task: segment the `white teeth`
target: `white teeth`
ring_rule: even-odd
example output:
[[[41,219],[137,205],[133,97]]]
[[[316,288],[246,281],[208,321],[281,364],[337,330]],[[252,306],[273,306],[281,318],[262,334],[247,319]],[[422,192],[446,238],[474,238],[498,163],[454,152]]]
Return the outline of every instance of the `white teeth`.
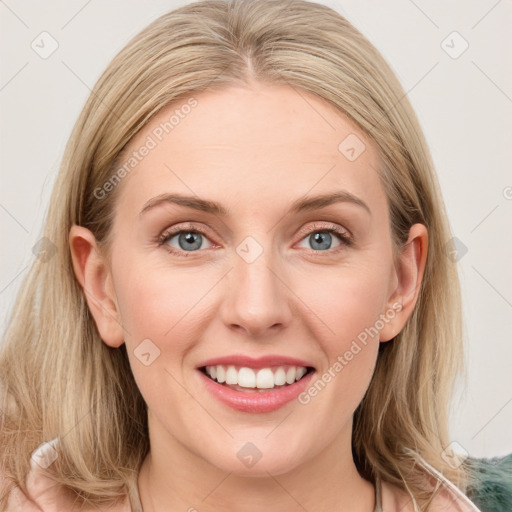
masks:
[[[306,368],[302,367],[298,367],[297,369],[296,376],[296,380],[300,380],[305,374],[307,372]]]
[[[286,383],[288,384],[292,384],[294,381],[295,383],[296,372],[295,367],[290,367],[287,372],[286,375]]]
[[[275,385],[284,385],[286,382],[286,373],[282,367],[279,367],[276,371],[274,375],[274,381]]]
[[[270,368],[265,368],[259,370],[256,376],[256,387],[262,389],[273,388],[275,384],[275,380],[273,372]]]
[[[226,375],[226,384],[229,384],[234,385],[238,384],[238,373],[236,370],[234,366],[230,366],[227,368]]]
[[[306,374],[307,370],[305,367],[287,366],[282,366],[275,368],[264,368],[257,370],[246,367],[237,367],[230,365],[226,368],[222,365],[206,366],[206,373],[214,380],[220,383],[225,383],[229,385],[236,385],[247,388],[269,389],[287,384],[289,385],[299,380]]]
[[[212,378],[217,380],[220,383],[224,383],[226,379],[226,374],[223,366],[219,366],[213,367],[214,366],[211,366],[207,367],[207,370],[210,369],[210,373],[209,373]],[[216,373],[216,375],[211,372],[212,367]]]
[[[238,373],[238,385],[242,387],[248,387],[252,388],[256,387],[256,376],[253,370],[249,368],[241,367]]]

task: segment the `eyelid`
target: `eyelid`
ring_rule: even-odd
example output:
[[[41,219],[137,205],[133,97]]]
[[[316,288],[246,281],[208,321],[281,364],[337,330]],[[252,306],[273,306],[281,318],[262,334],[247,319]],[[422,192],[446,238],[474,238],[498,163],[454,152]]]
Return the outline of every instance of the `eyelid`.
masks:
[[[192,222],[187,222],[183,223],[180,223],[171,227],[167,228],[158,236],[156,241],[160,245],[166,244],[166,241],[172,238],[178,234],[182,232],[195,232],[203,235],[208,238],[210,238],[210,236],[207,229],[198,226]]]
[[[351,232],[346,228],[331,222],[325,221],[324,220],[325,224],[321,224],[317,221],[312,224],[305,227],[300,230],[299,234],[306,236],[314,232],[321,231],[328,231],[330,230],[338,234],[342,237],[348,241],[352,241],[353,237]]]

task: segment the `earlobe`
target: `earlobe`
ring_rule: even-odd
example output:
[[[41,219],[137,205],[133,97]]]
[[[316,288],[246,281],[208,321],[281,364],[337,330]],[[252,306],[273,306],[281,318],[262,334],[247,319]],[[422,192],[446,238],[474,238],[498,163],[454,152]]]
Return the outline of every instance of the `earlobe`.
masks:
[[[90,311],[93,317],[100,336],[108,346],[119,347],[124,341],[124,334],[122,328],[110,270],[106,261],[98,247],[96,239],[91,231],[81,226],[73,225],[70,230],[69,237],[69,244],[75,275],[83,290]]]
[[[384,342],[390,340],[400,332],[413,312],[419,295],[426,265],[428,250],[428,230],[423,224],[415,224],[410,228],[408,240],[400,252],[396,265],[394,276],[394,288],[388,301],[387,308],[396,312],[380,332],[380,341]]]

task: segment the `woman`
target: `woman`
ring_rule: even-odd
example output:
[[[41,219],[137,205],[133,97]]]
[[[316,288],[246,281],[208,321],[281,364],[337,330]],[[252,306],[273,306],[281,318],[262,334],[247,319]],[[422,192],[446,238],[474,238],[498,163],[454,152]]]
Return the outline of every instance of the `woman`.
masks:
[[[415,115],[397,79],[376,49],[344,18],[326,6],[301,0],[213,1],[194,2],[162,16],[135,37],[112,61],[90,95],[68,142],[45,225],[46,257],[36,259],[21,291],[2,346],[0,369],[3,388],[1,439],[4,482],[3,510],[180,510],[319,511],[478,510],[464,494],[468,483],[467,466],[450,452],[447,415],[452,387],[461,363],[460,295],[456,267],[443,252],[451,234],[430,155]]]

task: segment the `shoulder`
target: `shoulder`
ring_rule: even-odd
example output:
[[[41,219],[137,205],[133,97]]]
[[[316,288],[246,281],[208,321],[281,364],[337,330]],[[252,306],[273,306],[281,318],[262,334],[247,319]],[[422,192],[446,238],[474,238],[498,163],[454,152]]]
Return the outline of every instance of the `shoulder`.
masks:
[[[480,512],[478,508],[459,490],[458,492],[441,483],[440,487],[433,497],[427,512]],[[382,482],[382,506],[383,512],[392,512],[396,511],[405,512],[415,512],[418,510],[409,494],[398,487],[387,482]]]
[[[431,512],[480,512],[478,508],[460,491],[457,493],[443,487],[441,487],[440,491],[434,498],[430,507]]]

